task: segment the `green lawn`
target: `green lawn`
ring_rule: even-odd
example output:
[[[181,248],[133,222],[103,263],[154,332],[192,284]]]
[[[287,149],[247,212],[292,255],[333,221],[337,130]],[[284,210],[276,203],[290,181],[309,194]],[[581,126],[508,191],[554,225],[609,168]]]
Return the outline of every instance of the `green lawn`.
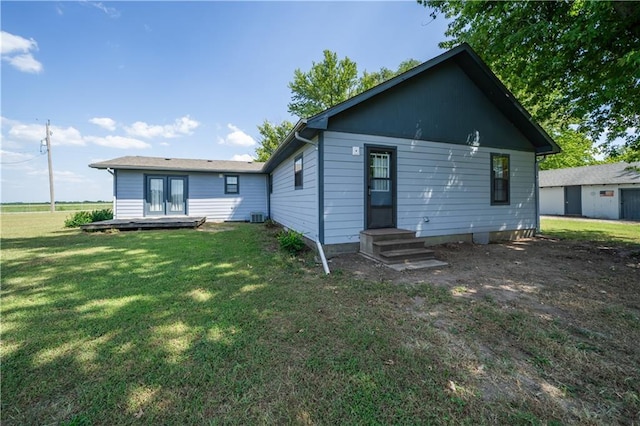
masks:
[[[541,219],[541,229],[543,234],[566,239],[612,243],[633,244],[635,245],[640,244],[640,223],[631,223],[607,221],[554,218],[546,217]]]
[[[419,299],[427,311],[433,308],[467,315],[469,303],[453,299],[451,292],[425,284],[406,285],[359,280],[338,270],[326,277],[310,255],[295,259],[278,252],[272,232],[257,224],[208,225],[206,231],[186,230],[98,233],[62,229],[65,213],[2,214],[2,305],[2,378],[1,419],[3,425],[24,424],[195,424],[544,424],[563,417],[535,403],[514,405],[482,399],[474,383],[476,373],[455,342],[447,340],[433,325],[402,308]],[[541,332],[549,325],[536,317],[509,315],[498,322],[534,323]],[[477,303],[478,318],[495,316],[495,302]],[[542,339],[537,331],[527,344],[534,349]],[[468,330],[478,327],[478,319],[469,318]]]
[[[125,424],[135,422],[155,424],[199,424],[214,422],[237,424],[315,422],[332,423],[410,422],[414,419],[465,419],[464,409],[448,397],[443,387],[424,371],[442,363],[435,351],[418,356],[398,344],[398,330],[411,325],[388,309],[366,309],[368,300],[377,300],[392,292],[422,292],[431,298],[433,289],[399,289],[383,283],[369,283],[322,275],[322,269],[308,259],[296,260],[271,249],[276,240],[260,225],[241,224],[213,227],[212,232],[185,230],[82,234],[78,231],[61,229],[65,214],[2,215],[2,424]],[[456,372],[445,372],[443,376],[455,378]]]

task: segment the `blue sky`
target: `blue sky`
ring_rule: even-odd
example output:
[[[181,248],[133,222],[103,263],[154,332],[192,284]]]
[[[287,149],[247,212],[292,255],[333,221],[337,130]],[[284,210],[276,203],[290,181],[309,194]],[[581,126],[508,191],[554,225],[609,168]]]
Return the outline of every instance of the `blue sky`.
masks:
[[[112,200],[112,180],[108,172],[92,169],[87,164],[127,155],[191,158],[248,160],[254,153],[259,135],[256,126],[264,121],[298,120],[286,111],[292,94],[287,86],[296,68],[307,71],[314,61],[321,61],[324,48],[356,61],[360,73],[385,67],[395,69],[401,61],[411,58],[425,61],[442,52],[437,43],[443,40],[446,22],[442,16],[432,22],[428,10],[411,1],[376,2],[0,2],[2,35],[1,88],[2,145],[0,150],[2,202],[45,202],[49,200],[47,158],[39,150],[47,119],[51,119],[54,182],[56,201]]]

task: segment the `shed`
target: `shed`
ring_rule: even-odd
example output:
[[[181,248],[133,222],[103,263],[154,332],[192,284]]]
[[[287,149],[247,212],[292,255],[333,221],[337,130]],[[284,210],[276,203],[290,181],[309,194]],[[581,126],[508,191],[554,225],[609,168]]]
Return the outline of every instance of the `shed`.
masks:
[[[640,162],[626,163],[615,163],[541,171],[539,183],[540,187],[540,214],[575,216],[609,219],[640,220]]]

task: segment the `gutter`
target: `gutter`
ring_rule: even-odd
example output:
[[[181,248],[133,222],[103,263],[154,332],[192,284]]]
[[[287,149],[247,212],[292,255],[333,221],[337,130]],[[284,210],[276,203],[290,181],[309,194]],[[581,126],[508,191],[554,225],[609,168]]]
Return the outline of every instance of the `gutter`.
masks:
[[[298,131],[295,131],[294,135],[295,139],[296,139],[302,142],[312,145],[317,148],[318,148],[317,143],[313,142],[313,141],[308,139],[301,136],[300,136]]]

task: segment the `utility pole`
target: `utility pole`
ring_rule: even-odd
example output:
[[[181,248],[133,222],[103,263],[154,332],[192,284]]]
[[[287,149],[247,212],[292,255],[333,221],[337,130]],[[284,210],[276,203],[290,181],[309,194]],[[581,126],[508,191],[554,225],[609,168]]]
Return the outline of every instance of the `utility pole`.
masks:
[[[51,144],[50,137],[51,133],[49,129],[50,124],[50,120],[47,120],[46,127],[46,142],[48,161],[49,187],[50,185],[50,210],[52,213],[55,212],[54,184],[53,181],[52,159],[51,150]]]

